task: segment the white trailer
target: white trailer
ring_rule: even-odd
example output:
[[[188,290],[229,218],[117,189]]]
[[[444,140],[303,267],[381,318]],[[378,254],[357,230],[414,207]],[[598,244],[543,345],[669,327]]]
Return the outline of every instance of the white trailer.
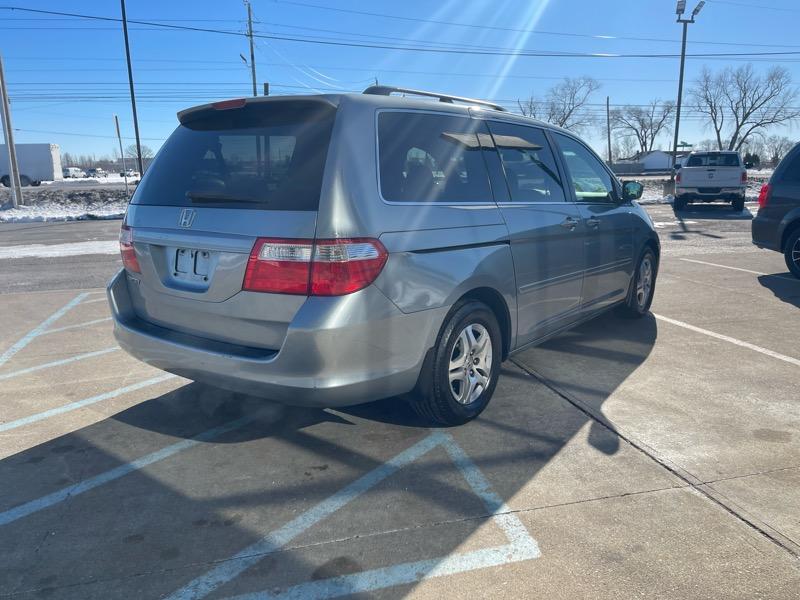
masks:
[[[52,181],[63,180],[59,145],[44,143],[35,144],[15,144],[16,154],[19,167],[21,186],[31,185],[37,186],[43,181]],[[0,145],[0,184],[6,187],[10,187],[9,159],[6,145]]]

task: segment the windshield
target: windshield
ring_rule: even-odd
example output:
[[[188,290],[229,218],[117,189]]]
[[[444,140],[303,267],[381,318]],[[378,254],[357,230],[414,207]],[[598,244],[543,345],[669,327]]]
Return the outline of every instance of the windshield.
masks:
[[[181,206],[187,205],[251,207],[273,210],[289,210],[312,211],[318,208],[323,173],[336,108],[319,102],[289,101],[250,104],[240,109],[210,112],[179,126],[167,141],[143,179],[132,200],[133,204]]]

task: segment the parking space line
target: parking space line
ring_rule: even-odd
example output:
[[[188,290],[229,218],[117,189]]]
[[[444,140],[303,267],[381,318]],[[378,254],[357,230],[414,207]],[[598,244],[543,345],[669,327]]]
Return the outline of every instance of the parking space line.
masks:
[[[257,418],[258,413],[237,419],[211,429],[189,439],[186,439],[90,478],[79,482],[52,493],[20,505],[0,513],[0,526],[5,525],[34,513],[53,506],[75,496],[116,480],[129,474],[205,442],[208,442],[253,421]]]
[[[115,398],[130,392],[160,383],[170,379],[177,377],[171,374],[165,374],[160,376],[104,393],[58,407],[9,422],[0,424],[0,433],[23,426],[31,424],[45,419],[68,412],[99,402]]]
[[[56,321],[82,301],[88,296],[88,293],[81,293],[30,331],[13,345],[0,355],[0,367],[4,364],[17,353],[28,345],[34,339],[43,333],[52,323]]]
[[[202,598],[233,579],[252,566],[263,559],[266,554],[273,553],[317,523],[329,516],[385,479],[442,443],[445,433],[434,432],[399,454],[340,490],[333,495],[229,558],[169,596],[167,600],[181,600]]]
[[[702,334],[713,338],[731,343],[791,364],[796,366],[800,366],[800,359],[784,355],[774,351],[731,337],[708,330],[658,314],[654,314],[656,319]]]
[[[800,283],[800,279],[780,274],[770,274],[753,270],[714,263],[694,259],[680,258],[682,261],[711,266],[744,272],[761,276],[766,276],[773,277]]]
[[[278,593],[264,591],[236,596],[237,600],[261,598],[303,599],[310,598],[328,598],[377,590],[427,579],[538,558],[541,554],[538,545],[519,519],[493,490],[481,472],[449,434],[436,431],[278,529],[218,565],[169,596],[167,600],[182,600],[202,598],[229,582],[269,554],[277,551],[310,527],[326,518],[388,477],[438,446],[443,446],[473,491],[483,502],[491,517],[506,535],[510,544],[431,559],[400,564],[353,574],[302,583]]]
[[[110,348],[76,355],[69,358],[58,360],[27,368],[7,373],[0,374],[0,380],[4,380],[38,371],[43,369],[60,366],[82,360],[103,355],[120,349],[116,346]]]
[[[75,329],[85,327],[99,323],[109,321],[113,319],[110,317],[106,317],[85,322],[57,328],[49,329],[43,332],[39,335],[43,335],[61,332],[67,330]]]
[[[100,302],[107,302],[107,298],[104,296],[102,297],[84,301],[80,304],[88,304]]]

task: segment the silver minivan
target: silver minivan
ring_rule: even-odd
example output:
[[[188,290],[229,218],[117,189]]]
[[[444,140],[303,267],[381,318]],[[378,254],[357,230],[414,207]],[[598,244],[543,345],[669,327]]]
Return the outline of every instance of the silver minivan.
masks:
[[[638,182],[621,183],[587,145],[568,131],[513,114],[484,101],[376,85],[359,94],[234,99],[196,107],[178,113],[180,124],[161,149],[136,190],[121,228],[120,243],[124,267],[107,286],[119,345],[143,362],[187,378],[289,404],[325,407],[350,405],[392,396],[406,396],[421,415],[441,424],[460,424],[477,416],[487,405],[497,384],[501,362],[509,356],[615,307],[634,317],[647,313],[652,299],[660,254],[659,239],[646,212],[636,202],[643,190]]]

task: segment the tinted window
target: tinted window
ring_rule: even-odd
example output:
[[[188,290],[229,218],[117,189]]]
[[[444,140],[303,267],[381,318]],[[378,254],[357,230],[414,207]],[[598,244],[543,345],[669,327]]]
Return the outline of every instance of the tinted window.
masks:
[[[553,134],[556,138],[568,170],[570,179],[575,191],[578,201],[590,202],[605,201],[614,201],[614,187],[611,176],[600,161],[585,146],[573,139],[560,134]]]
[[[519,202],[565,202],[565,196],[552,151],[543,130],[536,128],[495,122],[489,124],[498,151],[502,161],[512,201]]]
[[[482,125],[480,121],[465,118],[410,112],[384,112],[379,115],[378,128],[380,175],[381,192],[384,199],[391,201],[430,202],[483,202],[492,201],[487,174],[476,132]]]
[[[784,160],[788,161],[782,174],[782,179],[789,182],[800,182],[800,151],[795,151],[792,155],[789,156]]]
[[[318,210],[323,173],[336,108],[317,102],[292,101],[251,104],[239,109],[211,111],[179,126],[166,142],[142,180],[132,200],[133,204],[217,206],[232,206],[273,210]]]
[[[690,167],[724,167],[722,166],[733,167],[740,166],[739,156],[734,153],[709,153],[705,154],[698,154],[692,155],[688,158],[685,166]]]

